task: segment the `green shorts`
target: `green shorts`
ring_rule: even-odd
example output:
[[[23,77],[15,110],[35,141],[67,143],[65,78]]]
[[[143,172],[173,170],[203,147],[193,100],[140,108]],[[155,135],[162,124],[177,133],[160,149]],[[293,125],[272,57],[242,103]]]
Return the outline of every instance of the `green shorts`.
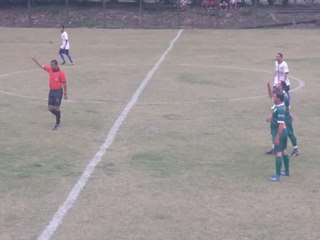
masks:
[[[288,134],[287,129],[283,129],[283,131],[280,137],[279,145],[278,146],[274,146],[274,152],[279,153],[277,152],[282,152],[287,149],[287,140]],[[272,134],[272,139],[274,144],[274,139],[276,135],[277,134]]]

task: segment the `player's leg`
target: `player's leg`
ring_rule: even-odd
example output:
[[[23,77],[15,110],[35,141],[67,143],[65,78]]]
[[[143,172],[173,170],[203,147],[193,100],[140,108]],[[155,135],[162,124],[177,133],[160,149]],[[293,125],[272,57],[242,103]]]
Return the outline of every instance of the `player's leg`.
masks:
[[[274,150],[274,146],[272,143],[272,148],[271,146],[270,150],[265,151],[265,154],[270,155],[274,154],[275,153]]]
[[[275,154],[275,149],[274,151],[275,147],[273,143],[274,141],[274,137],[276,133],[272,133],[271,131],[272,142],[272,146],[270,150],[265,151],[265,154],[270,155]]]
[[[289,163],[290,163],[289,156],[286,150],[283,153],[283,159],[285,170],[281,172],[281,175],[284,176],[290,176],[290,172]]]
[[[54,110],[56,118],[56,123],[53,129],[54,130],[58,130],[60,128],[61,118],[61,114],[60,107],[58,106],[54,106]]]
[[[60,107],[62,100],[63,94],[63,90],[61,89],[62,90],[57,90],[56,93],[54,106],[55,110],[56,120],[56,124],[54,128],[54,130],[56,130],[60,127],[61,121],[61,114]]]
[[[50,90],[48,98],[48,111],[50,111],[57,119],[57,116],[55,104],[56,98],[56,94],[54,90]]]
[[[277,152],[276,151],[275,164],[275,175],[269,178],[270,181],[280,181],[281,172],[282,162],[283,161],[282,152],[277,150],[278,146],[276,146],[275,149]]]
[[[60,128],[61,118],[61,114],[60,107],[62,100],[63,92],[62,88],[61,90],[57,90],[51,91],[51,99],[49,107],[49,110],[55,115],[56,119],[56,123],[53,129],[53,130],[57,130]]]
[[[289,136],[291,142],[293,146],[293,150],[290,155],[291,157],[295,157],[299,155],[300,154],[297,144],[297,139],[294,133],[291,133]]]
[[[55,113],[55,109],[53,105],[48,105],[48,111],[50,111],[53,115],[57,115]]]
[[[57,130],[60,126],[60,111],[59,107],[53,105],[49,105],[48,108],[50,112],[54,115],[55,115],[56,119],[56,123],[53,128],[52,130]]]
[[[266,156],[267,155],[270,155],[275,154],[274,147],[273,143],[270,149],[270,150],[265,151]]]
[[[276,175],[273,176],[269,178],[269,180],[275,182],[279,182],[280,180],[281,173],[282,161],[283,143],[283,139],[280,137],[279,145],[275,146],[274,145],[274,150],[276,154],[275,161],[275,163]],[[275,135],[273,133],[272,138],[273,140]]]
[[[289,163],[289,157],[287,151],[287,133],[285,132],[283,133],[286,135],[284,139],[283,140],[283,151],[282,153],[283,159],[285,170],[284,172],[281,172],[281,175],[286,176],[290,176]]]
[[[293,148],[293,150],[291,154],[289,155],[292,157],[298,156],[299,154],[299,152],[297,144],[297,139],[295,135],[292,123],[292,121],[288,122],[290,123],[286,123],[288,132],[288,136],[292,144]]]
[[[54,100],[55,96],[54,95],[54,91],[50,90],[49,92],[48,99],[48,111],[49,111],[54,115],[55,115],[54,104]]]
[[[67,49],[66,48],[65,53],[68,58],[71,65],[75,64],[74,63],[70,54],[69,50]]]
[[[65,60],[64,55],[63,55],[65,50],[64,49],[60,49],[59,51],[59,55],[62,60],[62,61],[61,65],[65,64]]]
[[[289,103],[290,101],[291,103],[291,98],[290,89],[290,85],[287,85],[285,91],[287,95]]]

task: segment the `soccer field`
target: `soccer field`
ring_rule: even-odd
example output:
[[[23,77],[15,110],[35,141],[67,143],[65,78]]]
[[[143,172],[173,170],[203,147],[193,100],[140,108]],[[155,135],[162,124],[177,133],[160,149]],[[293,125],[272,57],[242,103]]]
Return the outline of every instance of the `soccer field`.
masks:
[[[111,133],[115,138],[81,192],[66,211],[52,237],[42,239],[67,240],[283,240],[320,240],[320,170],[319,153],[320,137],[319,78],[320,50],[318,30],[227,30],[220,31],[184,30],[171,49],[168,44],[177,36],[178,30],[115,30],[67,29],[70,37],[72,55],[76,64],[62,66],[68,78],[69,99],[62,103],[62,128],[58,131],[51,131],[55,119],[47,110],[48,77],[46,72],[36,67],[28,56],[31,52],[44,63],[58,57],[59,39],[58,29],[16,29],[0,28],[1,67],[0,72],[0,146],[0,240],[34,240],[44,231],[79,179],[104,142],[110,130],[143,80],[151,77],[136,103],[122,122],[119,131]],[[274,158],[263,154],[271,145],[269,125],[264,121],[270,113],[271,102],[267,97],[266,81],[273,81],[275,52],[283,52],[290,69],[292,88],[292,112],[301,155],[291,159],[291,177],[282,179],[280,183],[269,182],[266,178],[274,174]]]

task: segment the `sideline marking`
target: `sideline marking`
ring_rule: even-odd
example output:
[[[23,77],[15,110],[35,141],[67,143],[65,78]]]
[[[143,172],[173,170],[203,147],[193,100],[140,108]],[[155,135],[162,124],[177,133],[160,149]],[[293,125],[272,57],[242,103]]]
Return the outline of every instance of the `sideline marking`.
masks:
[[[261,95],[257,96],[224,99],[220,99],[201,101],[173,101],[167,102],[163,101],[143,102],[139,102],[138,105],[173,105],[188,104],[211,103],[223,101],[233,102],[235,101],[254,100],[266,97],[268,95]],[[207,68],[212,68],[229,69],[241,71],[246,71],[266,73],[270,73],[270,72],[263,70],[247,68],[243,67],[218,65],[208,66],[203,65],[185,64],[173,64],[172,66],[190,67]],[[85,101],[68,99],[65,103],[76,103],[101,104],[110,102],[115,103],[123,103],[123,101],[118,100],[105,99],[107,100],[93,100]],[[47,101],[47,98],[42,98],[29,96],[1,90],[0,91],[1,94],[12,96],[34,100],[38,100]],[[290,79],[298,81],[298,86],[290,91],[295,92],[300,90],[305,86],[305,82],[302,80],[292,75],[291,75]],[[149,66],[152,64],[117,64],[108,63],[100,66]],[[13,74],[21,73],[30,72],[38,70],[39,69],[31,69],[27,70],[24,70],[0,75],[0,79],[9,76]],[[73,66],[72,68],[80,67],[78,66]]]
[[[73,187],[71,191],[66,199],[60,206],[58,210],[54,215],[50,222],[43,231],[37,240],[50,240],[57,229],[62,222],[64,218],[77,200],[84,187],[85,187],[91,176],[97,166],[101,161],[106,152],[112,144],[117,134],[119,129],[132,109],[136,104],[141,94],[155,73],[159,68],[162,63],[173,48],[175,43],[180,37],[183,31],[182,28],[171,41],[169,46],[161,56],[160,58],[148,73],[134,93],[131,99],[125,107],[115,122],[112,126],[104,142],[91,160],[86,167],[84,171],[81,176]]]

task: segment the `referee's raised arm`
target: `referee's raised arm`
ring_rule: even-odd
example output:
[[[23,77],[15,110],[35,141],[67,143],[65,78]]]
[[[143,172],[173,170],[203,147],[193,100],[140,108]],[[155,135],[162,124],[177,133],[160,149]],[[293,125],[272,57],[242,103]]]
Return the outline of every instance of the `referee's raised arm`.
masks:
[[[33,55],[30,55],[31,59],[41,68],[44,69],[45,66],[38,61],[37,61]]]

